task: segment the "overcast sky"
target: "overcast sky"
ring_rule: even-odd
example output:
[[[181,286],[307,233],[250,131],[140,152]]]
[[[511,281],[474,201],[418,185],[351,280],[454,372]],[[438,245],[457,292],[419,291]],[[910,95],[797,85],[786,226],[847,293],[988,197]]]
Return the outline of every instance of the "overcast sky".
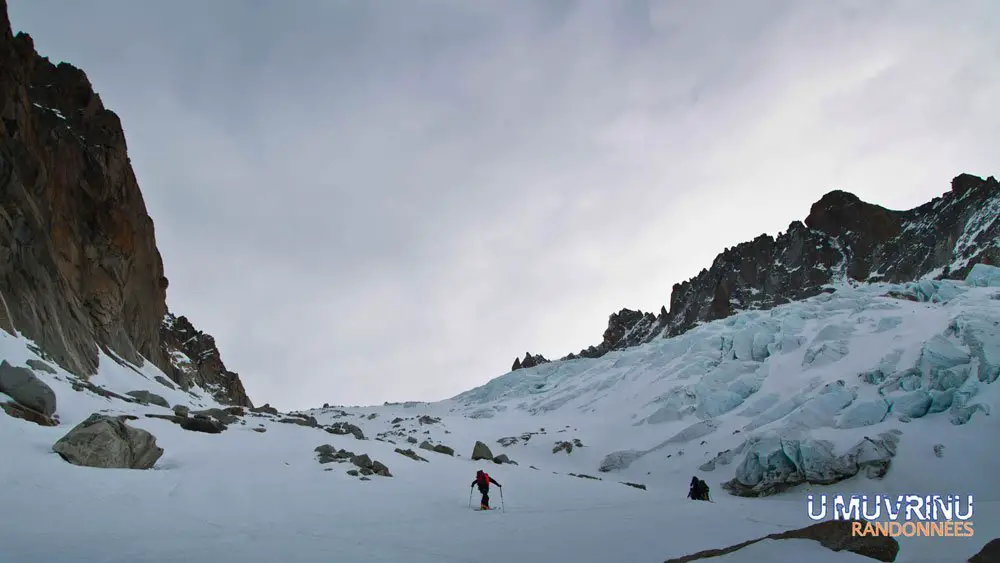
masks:
[[[185,1],[93,0],[8,0],[13,27],[31,33],[41,54],[83,67],[107,106],[120,115],[169,278],[168,306],[216,338],[228,368],[240,373],[253,400],[285,409],[447,398],[500,375],[526,350],[555,358],[599,342],[609,314],[624,307],[655,311],[669,302],[671,286],[708,266],[719,251],[763,233],[775,234],[807,215],[810,204],[832,189],[844,189],[889,208],[908,209],[945,192],[957,173],[998,174],[1000,138],[1000,3],[938,0],[621,2],[238,0]]]

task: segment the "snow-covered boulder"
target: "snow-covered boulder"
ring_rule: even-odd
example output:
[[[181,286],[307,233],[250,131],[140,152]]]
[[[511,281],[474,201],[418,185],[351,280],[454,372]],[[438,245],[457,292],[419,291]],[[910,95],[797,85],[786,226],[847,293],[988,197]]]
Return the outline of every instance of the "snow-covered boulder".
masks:
[[[126,395],[130,396],[142,403],[147,404],[151,404],[164,407],[169,409],[171,407],[168,401],[159,395],[158,395],[146,390],[134,390],[126,393]]]
[[[597,471],[604,472],[608,472],[626,469],[629,465],[642,456],[642,452],[635,450],[625,450],[611,453],[605,456],[600,465]]]
[[[95,413],[79,424],[53,445],[53,450],[70,463],[83,466],[109,468],[150,469],[163,454],[164,450],[156,445],[156,438],[149,431],[128,426],[122,417],[112,417]]]

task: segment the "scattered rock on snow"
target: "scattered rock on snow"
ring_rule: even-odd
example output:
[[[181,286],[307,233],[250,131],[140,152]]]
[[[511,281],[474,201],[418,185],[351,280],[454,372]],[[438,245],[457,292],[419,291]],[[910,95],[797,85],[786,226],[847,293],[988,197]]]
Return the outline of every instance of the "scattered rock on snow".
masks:
[[[191,431],[213,434],[217,434],[223,432],[228,427],[223,423],[203,415],[195,417],[185,417],[174,415],[165,415],[146,413],[146,417],[166,420],[179,425],[183,429]]]
[[[162,385],[172,390],[176,390],[176,386],[169,380],[162,376],[158,375],[153,379]]]
[[[141,403],[146,404],[151,404],[170,409],[170,404],[162,397],[146,390],[134,390],[126,393],[126,395],[133,397]]]
[[[565,451],[568,455],[572,452],[573,448],[573,443],[566,441],[556,442],[556,445],[552,448],[552,453],[555,454],[561,451]]]
[[[504,437],[497,440],[498,443],[503,447],[508,447],[517,443],[520,440],[516,437]]]
[[[419,424],[424,425],[436,424],[441,422],[441,418],[433,417],[426,415],[422,415],[418,420]]]
[[[56,412],[56,396],[53,390],[33,373],[29,368],[12,366],[5,359],[0,365],[0,392],[5,393],[21,405],[31,410],[50,417]]]
[[[347,474],[351,476],[355,476],[356,477],[360,475],[360,472],[356,469],[351,469],[347,471]]]
[[[936,457],[940,458],[943,457],[943,453],[945,446],[941,444],[937,444],[933,446],[933,450]]]
[[[443,454],[445,455],[454,456],[454,449],[448,446],[442,444],[438,444],[433,446],[433,451],[437,453]]]
[[[264,433],[268,430],[264,427],[256,427],[252,429],[252,430],[259,433]]]
[[[366,439],[361,428],[353,424],[345,422],[337,422],[325,428],[325,430],[329,433],[337,435],[352,435],[359,440],[364,440]]]
[[[259,407],[251,408],[251,412],[258,413],[263,413],[270,414],[276,417],[279,413],[276,408],[272,407],[268,404],[264,405]]]
[[[150,469],[162,455],[164,450],[156,445],[156,438],[147,431],[129,426],[119,417],[112,417],[94,413],[71,430],[53,445],[53,450],[65,460],[75,465],[104,468]]]
[[[320,426],[314,417],[307,415],[290,415],[290,416],[279,420],[278,422],[288,424],[293,424],[313,428],[317,428]]]
[[[634,450],[625,450],[607,454],[597,470],[600,472],[608,472],[625,469],[633,462],[643,456],[642,452]]]
[[[647,490],[647,489],[646,485],[642,484],[635,483],[629,482],[622,482],[622,484],[635,488],[643,490]]]
[[[189,407],[182,405],[175,405],[172,409],[176,416],[182,417],[186,417],[189,415],[190,411]]]
[[[411,444],[416,444],[418,443],[418,439],[412,436],[408,436],[407,438],[407,442]]]
[[[404,450],[396,447],[395,452],[400,454],[416,461],[430,462],[428,460],[422,457],[417,454],[412,449],[408,449]]]
[[[473,452],[471,458],[473,461],[482,460],[492,460],[494,456],[487,445],[481,441],[477,441],[474,446]]]

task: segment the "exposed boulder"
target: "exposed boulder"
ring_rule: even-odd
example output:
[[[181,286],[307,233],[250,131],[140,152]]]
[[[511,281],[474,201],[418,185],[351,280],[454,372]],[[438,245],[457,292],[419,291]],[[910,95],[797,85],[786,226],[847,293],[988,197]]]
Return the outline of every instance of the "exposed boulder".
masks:
[[[0,404],[0,409],[10,416],[40,425],[49,427],[58,425],[58,420],[55,415],[51,417],[35,411],[28,408],[15,402],[8,401]]]
[[[36,371],[39,371],[54,375],[58,373],[55,369],[45,362],[38,360],[32,358],[25,361],[27,366]]]
[[[238,422],[238,418],[222,409],[216,408],[212,408],[199,411],[195,411],[191,413],[195,418],[210,418],[218,421],[226,425],[233,424]]]
[[[494,456],[487,445],[481,441],[477,441],[474,446],[471,458],[473,461],[482,460],[492,460]]]
[[[274,416],[278,416],[279,414],[278,410],[268,404],[266,404],[260,407],[250,407],[251,412],[258,413],[264,413],[269,414]]]
[[[504,437],[497,440],[498,443],[503,447],[508,447],[518,443],[519,439],[516,437]]]
[[[568,454],[572,453],[573,447],[573,443],[566,441],[555,442],[557,444],[553,447],[552,452],[554,454],[564,450]]]
[[[56,411],[56,396],[53,390],[33,373],[29,368],[12,366],[5,360],[0,363],[0,392],[9,396],[19,404],[31,410],[51,418]]]
[[[172,410],[175,414],[180,417],[187,417],[190,412],[190,408],[184,405],[175,405]]]
[[[894,562],[899,550],[899,544],[894,538],[885,536],[853,536],[852,531],[853,521],[843,520],[828,520],[804,528],[773,534],[720,549],[707,550],[683,557],[667,560],[666,563],[688,563],[699,560],[719,557],[764,540],[805,539],[816,541],[825,547],[835,552],[848,551],[883,562]]]
[[[361,428],[355,425],[345,422],[337,422],[325,428],[325,430],[329,433],[337,435],[352,435],[359,440],[364,440],[366,439]]]
[[[443,454],[445,455],[454,456],[454,449],[450,447],[443,444],[437,444],[433,446],[433,451],[437,453]]]
[[[428,425],[440,423],[441,419],[436,417],[432,417],[427,415],[423,415],[418,420],[419,424],[424,425]]]
[[[133,397],[141,403],[146,404],[151,404],[170,409],[171,405],[162,397],[146,390],[135,390],[126,393],[126,395]]]
[[[422,457],[417,454],[412,449],[408,449],[404,450],[397,447],[394,451],[399,454],[414,460],[417,461],[429,462],[430,461]]]
[[[192,417],[188,417],[176,415],[164,415],[149,413],[145,415],[148,418],[153,418],[165,420],[175,423],[185,430],[211,434],[218,434],[224,431],[228,428],[226,424],[203,415]]]
[[[154,377],[155,381],[168,388],[172,390],[176,390],[174,383],[162,376],[158,375]]]
[[[646,485],[637,483],[627,482],[622,482],[622,484],[635,488],[642,490],[647,490],[647,489]]]
[[[156,438],[147,431],[128,426],[122,418],[107,416],[95,413],[75,427],[53,445],[53,450],[65,460],[76,465],[105,468],[150,469],[165,451],[156,445]]]
[[[501,454],[493,458],[493,462],[497,464],[514,464],[506,454]]]

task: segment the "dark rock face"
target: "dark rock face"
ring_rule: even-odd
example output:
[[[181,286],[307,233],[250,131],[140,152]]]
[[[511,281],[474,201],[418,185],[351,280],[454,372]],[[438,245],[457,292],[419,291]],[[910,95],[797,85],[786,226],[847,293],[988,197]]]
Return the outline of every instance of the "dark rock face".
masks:
[[[210,391],[215,399],[221,403],[247,407],[254,407],[237,373],[227,370],[213,337],[195,328],[185,316],[175,316],[167,311],[161,324],[160,335],[165,353],[171,360],[168,375],[185,390],[196,385]]]
[[[141,365],[148,360],[170,375],[174,368],[160,338],[168,284],[155,238],[154,227],[129,160],[124,133],[118,115],[104,107],[84,72],[67,63],[54,64],[36,53],[31,37],[23,33],[13,35],[7,16],[6,0],[0,0],[0,328],[11,333],[15,330],[37,343],[51,361],[77,376],[86,378],[97,371],[99,349],[116,360]],[[218,384],[217,397],[238,404],[250,404],[236,376],[219,365],[225,377],[205,378],[208,384]]]
[[[979,552],[968,559],[968,563],[992,563],[1000,560],[1000,538],[996,538],[989,541]]]
[[[853,522],[844,520],[828,520],[807,527],[781,533],[777,533],[724,548],[708,550],[687,556],[668,560],[666,563],[687,563],[694,561],[713,558],[728,554],[766,539],[778,540],[789,539],[807,539],[815,541],[834,552],[849,551],[879,561],[894,562],[899,551],[899,544],[894,538],[885,536],[853,536],[851,530]]]
[[[563,358],[600,357],[609,352],[646,343],[657,337],[672,337],[683,333],[700,323],[725,318],[741,310],[766,309],[821,294],[826,284],[842,280],[901,283],[925,277],[962,279],[976,263],[1000,265],[1000,186],[994,177],[984,179],[963,173],[952,180],[950,192],[912,210],[896,211],[861,201],[857,196],[843,191],[831,191],[814,204],[804,222],[791,222],[787,231],[775,237],[765,234],[719,253],[710,267],[691,279],[673,286],[669,306],[656,315],[625,309],[611,315],[601,344]]]
[[[519,369],[535,367],[535,366],[551,362],[541,355],[533,355],[528,352],[526,352],[524,359],[516,358],[512,366],[511,371],[515,371]]]

